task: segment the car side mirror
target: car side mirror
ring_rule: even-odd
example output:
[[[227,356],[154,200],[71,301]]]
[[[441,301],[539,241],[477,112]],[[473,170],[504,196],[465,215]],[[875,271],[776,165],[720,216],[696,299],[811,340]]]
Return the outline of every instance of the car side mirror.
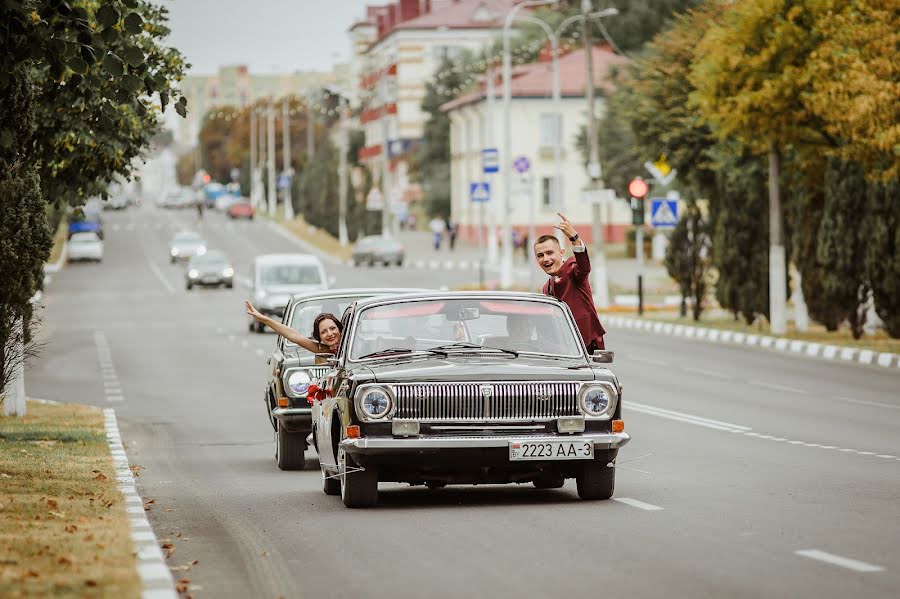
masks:
[[[592,361],[596,363],[613,363],[614,357],[614,352],[609,350],[594,350],[594,351],[591,357]]]
[[[315,365],[322,365],[335,366],[337,362],[335,355],[331,353],[315,353]]]

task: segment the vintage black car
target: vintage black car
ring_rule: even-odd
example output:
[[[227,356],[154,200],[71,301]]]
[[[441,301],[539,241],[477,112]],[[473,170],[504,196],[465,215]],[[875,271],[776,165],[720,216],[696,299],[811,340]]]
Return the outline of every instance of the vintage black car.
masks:
[[[326,495],[341,495],[346,507],[368,507],[377,504],[379,482],[403,482],[415,485],[530,483],[539,488],[560,488],[567,478],[576,478],[578,494],[582,499],[607,499],[613,495],[617,450],[630,440],[621,417],[621,384],[607,366],[612,359],[611,351],[588,355],[567,305],[554,298],[537,294],[494,292],[434,292],[426,294],[372,298],[354,303],[344,315],[344,333],[338,354],[329,360],[331,368],[322,380],[322,390],[311,389],[310,395],[319,406],[314,430]]]
[[[307,390],[310,384],[324,374],[329,367],[315,364],[315,355],[278,335],[276,346],[268,361],[271,368],[264,395],[268,416],[275,432],[277,466],[283,470],[302,470],[305,466],[304,453],[307,447],[307,437],[311,434],[313,417],[312,409],[307,399]],[[347,307],[357,300],[378,295],[402,293],[403,289],[342,289],[313,291],[293,296],[286,306],[283,322],[306,336],[311,336],[314,318],[320,313],[329,312],[340,318]]]

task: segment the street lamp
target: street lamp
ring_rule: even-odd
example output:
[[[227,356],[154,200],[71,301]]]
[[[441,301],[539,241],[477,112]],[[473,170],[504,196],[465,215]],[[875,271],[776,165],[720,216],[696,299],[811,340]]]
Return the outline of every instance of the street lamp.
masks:
[[[510,113],[511,95],[511,59],[510,52],[509,31],[518,11],[524,8],[556,4],[559,0],[527,0],[516,5],[507,13],[502,32],[503,54],[503,84],[504,106],[504,142],[502,158],[503,168],[504,198],[503,207],[503,236],[500,278],[501,288],[508,289],[512,286],[512,230],[509,216],[511,205],[511,174],[510,170],[511,158],[511,117]]]

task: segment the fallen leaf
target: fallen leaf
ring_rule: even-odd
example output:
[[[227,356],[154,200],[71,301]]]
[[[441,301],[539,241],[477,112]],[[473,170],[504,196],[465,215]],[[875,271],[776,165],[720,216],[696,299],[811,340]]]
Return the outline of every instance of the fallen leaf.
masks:
[[[57,501],[52,499],[47,499],[46,502],[48,507],[53,510],[58,510],[59,506]]]
[[[78,519],[78,522],[82,524],[86,524],[89,522],[88,518],[84,516],[80,516]]]
[[[166,550],[165,557],[167,559],[171,557],[174,553],[176,550],[175,546]]]
[[[94,479],[102,482],[108,479],[108,477],[101,473],[99,473]]]
[[[95,587],[98,585],[97,581],[96,581],[92,579],[89,579],[85,581],[85,585],[91,587]]]
[[[172,548],[174,545],[170,542],[164,542],[161,544],[161,548],[165,549]]]
[[[40,578],[40,574],[37,572],[33,570],[28,570],[25,574],[24,576],[27,577],[36,578]]]
[[[188,586],[189,585],[185,584],[178,583],[175,588],[178,593],[183,593],[187,591],[188,590]]]
[[[148,500],[144,503],[151,504],[155,504],[156,502],[156,500],[152,498]]]
[[[174,508],[164,508],[165,513],[166,512],[170,512],[174,511]]]
[[[92,469],[92,473],[99,473],[102,471],[98,470],[94,469],[93,471]]]
[[[197,565],[199,562],[200,561],[196,559],[191,562],[192,567],[193,565]]]
[[[71,558],[67,556],[59,556],[57,560],[57,563],[61,565],[71,565],[74,563],[73,562]]]
[[[104,543],[95,543],[97,544],[95,546],[99,549],[104,549],[108,546]]]
[[[79,528],[75,525],[73,524],[69,524],[65,526],[65,531],[69,533],[73,533],[77,531],[78,529]]]
[[[94,540],[95,539],[95,535],[93,534],[87,534],[83,539],[84,541],[89,542]]]

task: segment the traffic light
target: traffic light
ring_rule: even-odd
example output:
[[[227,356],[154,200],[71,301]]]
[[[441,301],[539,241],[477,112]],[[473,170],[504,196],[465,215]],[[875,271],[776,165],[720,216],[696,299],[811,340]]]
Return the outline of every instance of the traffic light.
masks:
[[[643,198],[639,198],[631,197],[632,221],[632,225],[641,226],[645,223],[645,217],[644,202]]]
[[[649,192],[649,185],[640,177],[636,177],[628,183],[628,190],[631,196],[632,221],[634,225],[639,226],[643,225],[645,221],[644,206],[644,199]]]

